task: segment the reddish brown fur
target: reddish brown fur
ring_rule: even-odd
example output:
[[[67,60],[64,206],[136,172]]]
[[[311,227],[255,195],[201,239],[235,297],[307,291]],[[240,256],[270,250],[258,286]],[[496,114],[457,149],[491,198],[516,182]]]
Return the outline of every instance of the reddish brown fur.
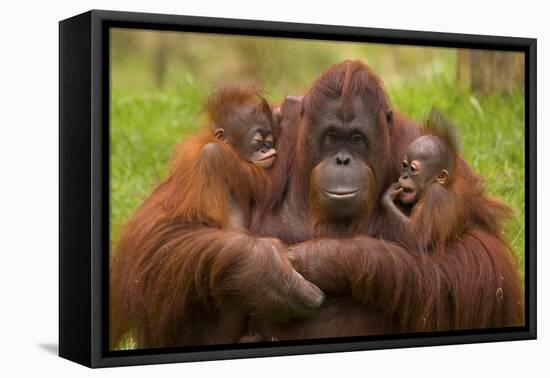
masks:
[[[398,174],[402,156],[409,143],[421,134],[419,129],[396,112],[391,126],[384,123],[381,110],[387,109],[387,100],[380,81],[366,66],[359,62],[344,62],[330,69],[317,80],[305,97],[306,114],[299,125],[297,146],[289,155],[295,162],[289,166],[289,184],[273,213],[293,225],[283,230],[284,224],[271,220],[267,228],[258,227],[253,231],[268,235],[274,234],[286,241],[304,241],[292,247],[291,258],[296,269],[328,294],[326,302],[315,316],[288,324],[256,323],[257,330],[267,338],[287,339],[384,334],[390,332],[472,329],[520,326],[524,324],[523,291],[513,254],[502,235],[502,223],[510,213],[507,207],[484,196],[481,181],[459,157],[452,186],[453,199],[433,193],[416,206],[424,216],[412,214],[417,218],[414,243],[397,244],[388,241],[401,234],[389,220],[378,199],[373,211],[364,213],[368,226],[359,237],[353,228],[346,239],[329,237],[334,229],[312,235],[317,238],[307,241],[310,219],[292,215],[291,209],[311,215],[308,192],[313,183],[311,176],[316,157],[306,138],[316,121],[306,115],[322,108],[325,97],[341,96],[343,104],[358,93],[371,104],[379,122],[381,151],[377,168],[378,198]],[[366,221],[350,219],[349,223]]]
[[[229,199],[233,198],[246,214],[246,220],[258,199],[266,190],[269,178],[265,171],[242,160],[229,144],[218,142],[208,127],[178,147],[167,179],[159,185],[130,219],[122,232],[110,265],[110,346],[117,349],[124,334],[131,332],[139,348],[178,346],[236,342],[245,333],[247,316],[253,314],[261,318],[281,319],[306,313],[322,303],[322,293],[293,270],[285,254],[282,243],[275,239],[253,237],[244,230],[228,231]]]
[[[169,180],[172,184],[172,194],[165,199],[166,206],[172,213],[172,217],[188,222],[199,223],[213,227],[227,228],[229,209],[228,204],[230,195],[239,204],[242,210],[250,211],[251,206],[267,188],[269,177],[265,171],[243,161],[230,145],[216,141],[206,129],[180,146],[175,156]],[[217,150],[210,153],[204,146],[216,146]]]
[[[209,97],[204,106],[204,109],[209,117],[209,123],[211,129],[230,127],[238,110],[247,107],[257,108],[257,112],[254,116],[258,117],[262,115],[270,122],[274,139],[278,137],[279,128],[278,123],[274,121],[270,105],[261,94],[262,93],[258,86],[250,84],[248,85],[226,85],[219,88]],[[241,129],[246,132],[246,127]]]
[[[208,305],[203,301],[212,301],[211,291],[196,273],[214,268],[206,265],[216,263],[205,259],[209,252],[213,253],[218,249],[208,241],[211,248],[204,251],[205,237],[222,237],[224,250],[230,248],[231,239],[239,240],[248,236],[234,233],[214,231],[206,227],[224,229],[228,223],[230,187],[240,188],[237,199],[248,208],[253,197],[254,184],[258,185],[264,178],[259,169],[241,163],[229,146],[220,143],[216,145],[224,150],[226,156],[207,160],[198,158],[204,145],[213,141],[209,130],[204,130],[201,134],[185,142],[179,147],[167,180],[160,184],[129,221],[122,234],[111,263],[111,335],[114,347],[131,325],[136,328],[138,345],[147,347],[178,344],[184,337],[176,329],[185,323],[178,324],[189,310],[188,306]],[[185,303],[186,294],[196,299],[197,303]],[[238,255],[242,252],[232,251],[226,254]],[[234,264],[230,259],[218,263]],[[209,279],[216,282],[217,276],[213,275]],[[235,170],[240,168],[241,172],[234,174]],[[218,284],[211,288],[219,290]],[[211,322],[218,321],[215,315]],[[195,280],[188,278],[195,276]]]

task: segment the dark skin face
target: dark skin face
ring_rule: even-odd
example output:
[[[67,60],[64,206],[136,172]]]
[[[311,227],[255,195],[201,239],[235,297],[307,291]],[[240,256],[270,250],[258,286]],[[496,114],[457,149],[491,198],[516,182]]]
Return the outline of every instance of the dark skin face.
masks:
[[[217,128],[214,132],[215,137],[232,145],[243,159],[261,168],[268,169],[272,166],[276,158],[277,153],[274,147],[274,137],[272,128],[271,111],[264,108],[263,103],[261,108],[253,106],[244,106],[231,113],[228,117],[222,128]],[[269,111],[269,119],[266,112]]]
[[[393,184],[389,189],[387,193],[387,197],[392,200],[396,200],[402,204],[412,206],[417,203],[422,196],[428,186],[434,183],[444,185],[447,183],[449,174],[449,154],[448,149],[444,143],[437,137],[430,135],[426,135],[415,140],[408,148],[403,159],[401,174],[397,183]]]
[[[371,141],[377,140],[376,116],[367,110],[361,99],[357,97],[349,102],[345,109],[341,109],[339,100],[328,100],[323,109],[315,114],[312,123],[311,132],[308,136],[309,145],[314,146],[317,164],[314,170],[319,197],[324,211],[332,217],[341,218],[352,216],[359,211],[366,198],[371,198],[375,190],[374,173],[369,160],[377,153]]]

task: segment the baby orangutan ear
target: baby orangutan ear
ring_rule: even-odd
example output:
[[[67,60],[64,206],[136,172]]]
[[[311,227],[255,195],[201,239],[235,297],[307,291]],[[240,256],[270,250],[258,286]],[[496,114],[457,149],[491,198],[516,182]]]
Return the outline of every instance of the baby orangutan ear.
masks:
[[[443,169],[436,177],[436,182],[440,184],[444,185],[447,183],[448,177],[448,171],[445,169]]]
[[[219,128],[215,130],[214,133],[215,138],[219,140],[225,140],[224,130],[223,128]]]

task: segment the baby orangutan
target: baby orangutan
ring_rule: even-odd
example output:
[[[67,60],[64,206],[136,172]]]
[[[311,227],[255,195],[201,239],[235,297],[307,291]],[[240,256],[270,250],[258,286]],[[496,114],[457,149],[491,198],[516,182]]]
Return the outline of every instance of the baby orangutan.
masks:
[[[440,219],[441,212],[449,205],[453,205],[456,199],[456,195],[450,187],[454,174],[457,156],[456,151],[456,138],[454,134],[454,126],[442,118],[438,112],[433,111],[430,115],[423,135],[413,141],[406,150],[399,179],[389,187],[382,199],[384,207],[402,234],[395,237],[395,241],[409,242],[414,238],[420,238],[425,232],[418,234],[416,231],[424,226],[429,229],[428,224],[433,224],[433,219]],[[424,240],[420,243],[425,247],[435,243],[438,235],[430,235],[431,240]],[[436,241],[445,243],[445,239]],[[445,202],[447,206],[441,206]],[[450,236],[446,232],[445,237]]]
[[[249,217],[250,201],[254,202],[258,200],[257,196],[264,191],[268,177],[257,169],[263,170],[271,168],[275,161],[277,153],[274,146],[278,125],[273,116],[273,111],[265,99],[259,95],[257,88],[253,86],[229,85],[219,89],[206,101],[205,108],[209,118],[210,129],[214,137],[211,143],[205,144],[198,158],[208,166],[209,176],[218,175],[222,172],[233,177],[226,180],[225,184],[230,194],[227,213],[228,218],[227,228],[246,228]],[[250,186],[245,183],[244,177],[250,177]],[[243,196],[241,192],[250,192],[248,196]],[[245,166],[251,162],[250,168]]]

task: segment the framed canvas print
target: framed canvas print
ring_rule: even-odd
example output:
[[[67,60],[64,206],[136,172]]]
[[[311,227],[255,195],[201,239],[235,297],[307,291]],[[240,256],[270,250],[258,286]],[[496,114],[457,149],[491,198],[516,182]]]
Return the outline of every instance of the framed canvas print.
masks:
[[[60,356],[91,367],[98,367],[528,339],[536,338],[536,194],[535,161],[536,109],[536,39],[192,17],[93,10],[60,22]]]

